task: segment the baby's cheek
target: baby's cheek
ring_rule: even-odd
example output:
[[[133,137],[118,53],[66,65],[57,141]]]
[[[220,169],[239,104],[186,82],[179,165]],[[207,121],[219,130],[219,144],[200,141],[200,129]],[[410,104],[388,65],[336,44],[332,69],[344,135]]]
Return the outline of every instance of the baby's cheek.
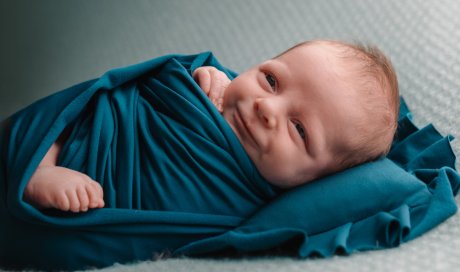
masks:
[[[232,88],[228,87],[227,87],[223,95],[222,102],[222,107],[224,112],[228,109],[235,107],[233,105],[236,103],[235,100],[234,90]]]

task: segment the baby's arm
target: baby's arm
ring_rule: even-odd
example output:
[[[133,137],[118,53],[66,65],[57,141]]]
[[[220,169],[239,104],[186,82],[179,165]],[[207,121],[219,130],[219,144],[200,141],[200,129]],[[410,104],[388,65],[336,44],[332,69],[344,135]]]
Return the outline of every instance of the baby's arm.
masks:
[[[226,87],[227,88],[231,81],[226,75],[226,74],[212,66],[204,66],[196,69],[193,73],[193,77],[200,87],[207,95],[211,101],[221,113],[223,110],[223,100]]]
[[[57,159],[61,148],[67,136],[63,133],[56,142],[52,145],[32,176],[24,192],[24,200],[32,204],[38,208],[54,208],[62,210],[75,212],[86,211],[90,208],[102,208],[104,205],[102,188],[98,183],[94,181],[88,176],[80,172],[68,168],[57,166]]]

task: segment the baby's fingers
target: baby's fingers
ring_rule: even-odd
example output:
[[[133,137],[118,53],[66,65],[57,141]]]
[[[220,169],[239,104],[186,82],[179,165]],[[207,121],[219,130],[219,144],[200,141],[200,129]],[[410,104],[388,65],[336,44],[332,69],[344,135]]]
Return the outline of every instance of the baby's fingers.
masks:
[[[204,92],[208,95],[210,91],[211,83],[211,77],[209,71],[207,67],[199,67],[193,72],[192,76],[197,83]]]
[[[211,71],[211,80],[212,78],[210,92],[208,96],[212,103],[216,106],[219,111],[222,111],[222,108],[224,93],[230,82],[230,81],[227,76],[223,72],[216,69],[212,70]]]

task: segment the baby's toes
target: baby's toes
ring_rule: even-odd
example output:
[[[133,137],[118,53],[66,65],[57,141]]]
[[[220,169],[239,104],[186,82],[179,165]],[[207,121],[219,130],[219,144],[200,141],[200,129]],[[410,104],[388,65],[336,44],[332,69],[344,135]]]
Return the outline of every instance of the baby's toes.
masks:
[[[91,181],[86,187],[87,193],[88,191],[89,201],[89,207],[92,208],[100,208],[104,207],[103,192],[102,188],[99,183],[95,182],[96,181]]]
[[[81,211],[87,211],[89,206],[89,197],[85,185],[82,185],[77,187],[77,195],[79,202],[79,206],[78,210]]]
[[[56,207],[52,207],[58,209],[65,211],[69,211],[70,207],[70,203],[69,199],[65,193],[63,191],[62,193],[56,196],[54,203],[56,203]]]
[[[69,190],[71,191],[67,191],[66,194],[69,200],[70,211],[75,212],[79,212],[80,210],[80,202],[78,197],[77,190]]]

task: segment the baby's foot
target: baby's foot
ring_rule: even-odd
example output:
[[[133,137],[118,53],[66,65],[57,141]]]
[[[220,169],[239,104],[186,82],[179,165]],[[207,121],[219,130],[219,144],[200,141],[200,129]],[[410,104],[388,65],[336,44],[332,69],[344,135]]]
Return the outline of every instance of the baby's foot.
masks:
[[[81,212],[87,211],[90,208],[100,208],[104,207],[103,195],[103,191],[100,185],[88,176],[80,172],[68,168],[57,166],[38,167],[30,180],[24,192],[24,199],[39,208],[56,208],[64,211]]]

